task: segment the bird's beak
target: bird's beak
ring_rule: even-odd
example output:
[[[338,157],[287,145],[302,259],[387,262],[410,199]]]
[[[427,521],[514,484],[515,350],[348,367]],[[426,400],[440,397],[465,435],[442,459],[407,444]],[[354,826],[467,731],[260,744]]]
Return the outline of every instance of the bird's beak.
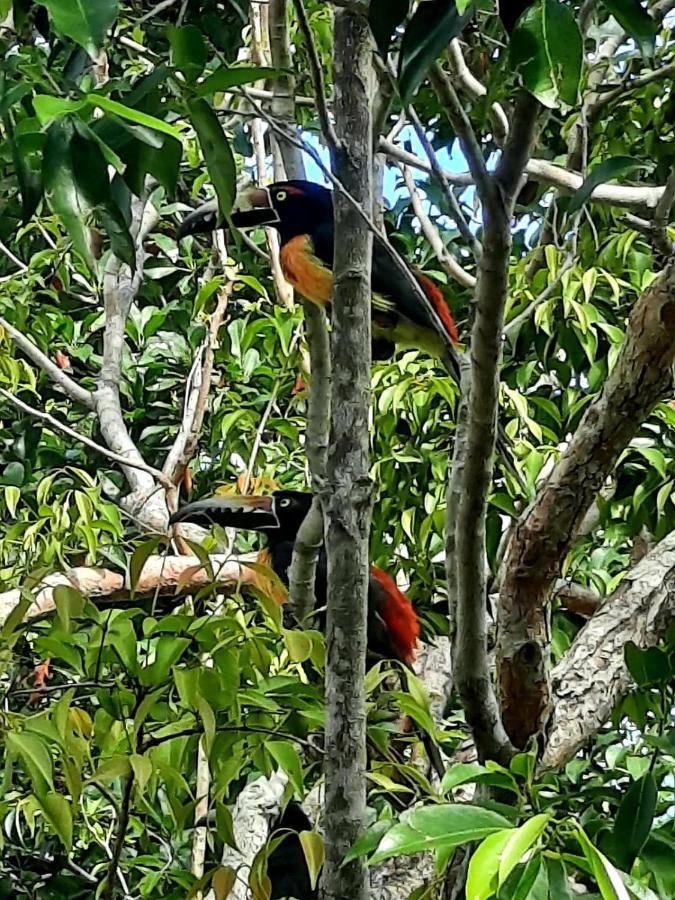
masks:
[[[185,505],[170,517],[169,525],[188,522],[208,527],[214,524],[224,527],[251,530],[260,530],[278,527],[279,523],[274,508],[274,500],[272,496],[230,495],[210,498]]]
[[[268,225],[273,225],[279,221],[279,217],[272,204],[269,189],[253,185],[242,190],[236,196],[230,218],[231,224],[240,229],[248,229]],[[178,227],[176,234],[178,240],[189,235],[212,232],[219,227],[219,216],[217,200],[202,205],[188,214]]]

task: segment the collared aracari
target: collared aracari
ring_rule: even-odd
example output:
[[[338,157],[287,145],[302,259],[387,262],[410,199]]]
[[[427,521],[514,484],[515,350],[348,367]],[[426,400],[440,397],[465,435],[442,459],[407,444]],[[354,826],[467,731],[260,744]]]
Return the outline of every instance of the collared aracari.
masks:
[[[275,183],[265,188],[253,186],[241,192],[236,199],[230,220],[235,227],[244,229],[267,225],[279,230],[281,244],[280,261],[286,280],[307,300],[325,308],[332,300],[334,232],[332,192],[321,185],[302,180]],[[436,313],[433,318],[422,304],[414,289],[399,272],[387,251],[378,241],[374,241],[372,260],[372,331],[374,341],[386,344],[402,344],[424,349],[447,362],[449,346],[458,342],[456,325],[443,295],[431,279],[415,269],[410,270]],[[203,205],[187,215],[179,227],[177,237],[211,232],[218,227],[218,209],[215,201]]]
[[[267,545],[259,556],[258,561],[268,563],[285,586],[289,584],[289,572],[295,540],[300,527],[311,506],[312,494],[293,490],[279,490],[264,496],[244,495],[218,496],[187,504],[171,516],[169,525],[189,522],[206,526],[217,525],[255,531],[267,537]],[[367,639],[368,654],[372,657],[397,660],[412,671],[420,629],[418,617],[410,601],[387,573],[375,566],[371,566],[368,588]],[[319,610],[325,610],[327,595],[327,560],[323,544],[319,551],[316,568],[315,593]],[[422,740],[430,761],[441,779],[445,769],[439,749],[427,733],[422,733]]]

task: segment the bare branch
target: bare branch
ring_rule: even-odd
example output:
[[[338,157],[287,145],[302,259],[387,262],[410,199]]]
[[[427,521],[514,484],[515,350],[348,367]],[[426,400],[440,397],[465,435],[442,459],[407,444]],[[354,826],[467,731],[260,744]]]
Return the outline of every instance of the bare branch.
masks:
[[[486,166],[482,149],[479,144],[470,121],[465,111],[451,81],[437,62],[431,67],[430,74],[431,82],[442,106],[457,136],[479,196],[483,203],[489,202],[492,196],[494,187]]]
[[[300,98],[295,96],[295,79],[292,73],[292,61],[288,31],[287,0],[269,0],[269,27],[270,53],[272,64],[276,69],[284,69],[289,73],[273,81],[272,104],[271,108],[274,117],[280,121],[283,127],[297,135],[298,129],[296,122],[296,105],[301,105],[308,100],[310,107],[314,102],[313,98]],[[281,154],[286,177],[290,179],[303,179],[305,175],[304,166],[301,153],[296,146],[274,131],[272,136]]]
[[[591,120],[596,119],[606,106],[618,99],[624,99],[632,92],[659,80],[669,78],[675,74],[675,61],[648,72],[644,75],[629,80],[612,90],[603,90],[598,96],[589,114]]]
[[[551,599],[557,599],[565,609],[573,613],[590,618],[597,612],[603,601],[594,591],[569,581],[561,579],[556,583]]]
[[[67,425],[59,421],[49,414],[30,406],[5,389],[0,387],[0,394],[20,410],[34,418],[44,421],[53,428],[92,449],[114,462],[137,469],[151,475],[167,489],[171,489],[173,486],[162,472],[147,464],[142,460],[129,460],[126,456],[113,452],[73,429]]]
[[[314,91],[317,111],[323,135],[329,146],[333,151],[339,148],[339,141],[331,120],[328,109],[322,65],[317,50],[308,17],[305,8],[303,0],[293,0],[293,5],[298,19],[298,23],[304,39]]]
[[[0,316],[0,326],[10,336],[17,347],[56,384],[60,386],[69,398],[92,410],[96,409],[92,392],[77,384],[65,371],[60,368],[30,340],[17,329]]]
[[[466,64],[458,38],[450,42],[447,53],[449,62],[455,79],[471,99],[478,100],[487,95],[487,88],[475,77]],[[509,127],[508,119],[501,104],[493,102],[490,107],[495,139],[500,146],[508,135]]]
[[[613,470],[619,456],[659,399],[667,396],[672,387],[672,366],[675,356],[675,264],[672,260],[636,303],[629,319],[626,340],[615,366],[599,394],[587,408],[580,425],[538,497],[514,531],[506,556],[500,599],[499,638],[500,677],[503,713],[508,732],[517,746],[524,746],[531,734],[542,727],[549,703],[547,624],[546,605],[562,563],[589,507]]]
[[[578,634],[571,648],[552,672],[553,714],[549,726],[547,744],[541,763],[542,769],[559,769],[606,723],[617,703],[630,690],[631,678],[624,664],[623,649],[629,639],[644,648],[656,644],[663,638],[675,614],[675,531],[650,551],[635,568],[628,573],[621,584]]]
[[[668,234],[667,229],[670,215],[675,198],[675,169],[673,169],[668,178],[664,191],[655,208],[653,219],[653,239],[656,249],[667,258],[675,254],[675,247]]]
[[[440,264],[448,276],[465,287],[472,288],[476,285],[476,278],[462,267],[455,259],[445,245],[438,230],[424,209],[420,194],[410,171],[406,166],[400,166],[410,196],[413,209],[419,221],[423,232],[434,252]]]
[[[506,761],[513,750],[502,723],[492,683],[487,650],[485,547],[485,523],[495,444],[502,328],[508,283],[508,268],[511,246],[511,222],[516,190],[533,143],[539,106],[536,100],[523,92],[518,99],[509,137],[494,177],[482,192],[484,237],[476,295],[476,311],[471,340],[471,375],[468,387],[466,432],[462,474],[456,500],[453,574],[456,578],[456,631],[453,674],[480,758]]]

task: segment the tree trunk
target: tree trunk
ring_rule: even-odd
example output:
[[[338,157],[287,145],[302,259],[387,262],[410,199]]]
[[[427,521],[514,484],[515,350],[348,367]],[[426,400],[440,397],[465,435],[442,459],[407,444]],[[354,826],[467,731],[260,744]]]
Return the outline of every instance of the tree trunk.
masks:
[[[349,202],[337,191],[335,199],[335,239],[332,353],[331,429],[326,486],[322,494],[328,567],[327,644],[326,804],[325,809],[326,860],[322,885],[326,900],[360,900],[367,896],[367,870],[360,859],[342,866],[344,856],[363,828],[365,808],[366,727],[364,689],[367,620],[368,546],[371,505],[371,485],[369,477],[369,430],[371,342],[370,313],[370,282],[372,234]],[[362,208],[370,211],[372,202],[372,155],[370,93],[372,70],[371,38],[367,19],[354,11],[340,9],[335,16],[334,72],[335,88],[335,124],[340,143],[334,161],[336,174]]]

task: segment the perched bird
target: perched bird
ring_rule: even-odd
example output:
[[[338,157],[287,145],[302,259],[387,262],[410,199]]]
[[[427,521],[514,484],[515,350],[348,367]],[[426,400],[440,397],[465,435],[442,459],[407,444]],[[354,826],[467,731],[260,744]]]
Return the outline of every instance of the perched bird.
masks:
[[[318,184],[301,180],[274,183],[268,187],[250,187],[238,195],[230,219],[235,227],[243,229],[267,225],[279,230],[281,244],[280,261],[285,278],[304,299],[324,307],[331,303],[333,279],[332,274],[334,243],[333,204],[331,191]],[[376,240],[373,244],[372,267],[372,332],[374,341],[420,348],[445,360],[452,345],[458,343],[458,333],[452,314],[440,290],[430,278],[415,269],[410,270],[437,314],[432,318],[413,288],[400,273],[386,249]],[[215,201],[203,205],[186,216],[176,233],[178,237],[210,232],[218,228],[218,209]]]
[[[289,583],[288,574],[297,533],[312,503],[312,494],[291,490],[281,490],[265,496],[220,496],[186,504],[171,517],[170,524],[189,522],[208,526],[212,524],[255,531],[266,536],[267,545],[259,557],[259,561],[267,563],[285,585]],[[399,589],[393,579],[379,568],[371,565],[368,593],[368,650],[371,656],[398,660],[409,666],[413,663],[420,630],[419,621],[410,601]],[[315,592],[319,610],[325,607],[327,592],[327,566],[325,550],[321,547],[316,568]]]
[[[270,900],[281,900],[281,898],[295,898],[295,900],[316,900],[318,893],[317,889],[312,889],[309,871],[299,835],[302,831],[312,831],[312,823],[298,802],[291,801],[272,825],[270,837],[283,837],[282,841],[270,853],[267,860],[267,872],[271,885]]]
[[[292,559],[293,548],[298,531],[311,506],[312,497],[309,493],[291,490],[280,490],[266,496],[245,495],[214,497],[188,504],[170,517],[170,525],[187,522],[208,526],[212,524],[256,531],[266,536],[267,545],[257,559],[268,564],[285,585],[289,583],[288,572]],[[369,657],[397,660],[412,670],[420,629],[419,620],[410,601],[387,573],[371,565],[368,589],[367,644]],[[324,626],[327,595],[327,563],[325,549],[321,546],[316,567],[315,590],[320,627]],[[440,777],[444,776],[445,768],[439,749],[429,735],[423,732],[421,739],[431,763]],[[409,731],[413,724],[406,721],[405,726]],[[278,602],[283,602],[285,598],[277,598]]]

